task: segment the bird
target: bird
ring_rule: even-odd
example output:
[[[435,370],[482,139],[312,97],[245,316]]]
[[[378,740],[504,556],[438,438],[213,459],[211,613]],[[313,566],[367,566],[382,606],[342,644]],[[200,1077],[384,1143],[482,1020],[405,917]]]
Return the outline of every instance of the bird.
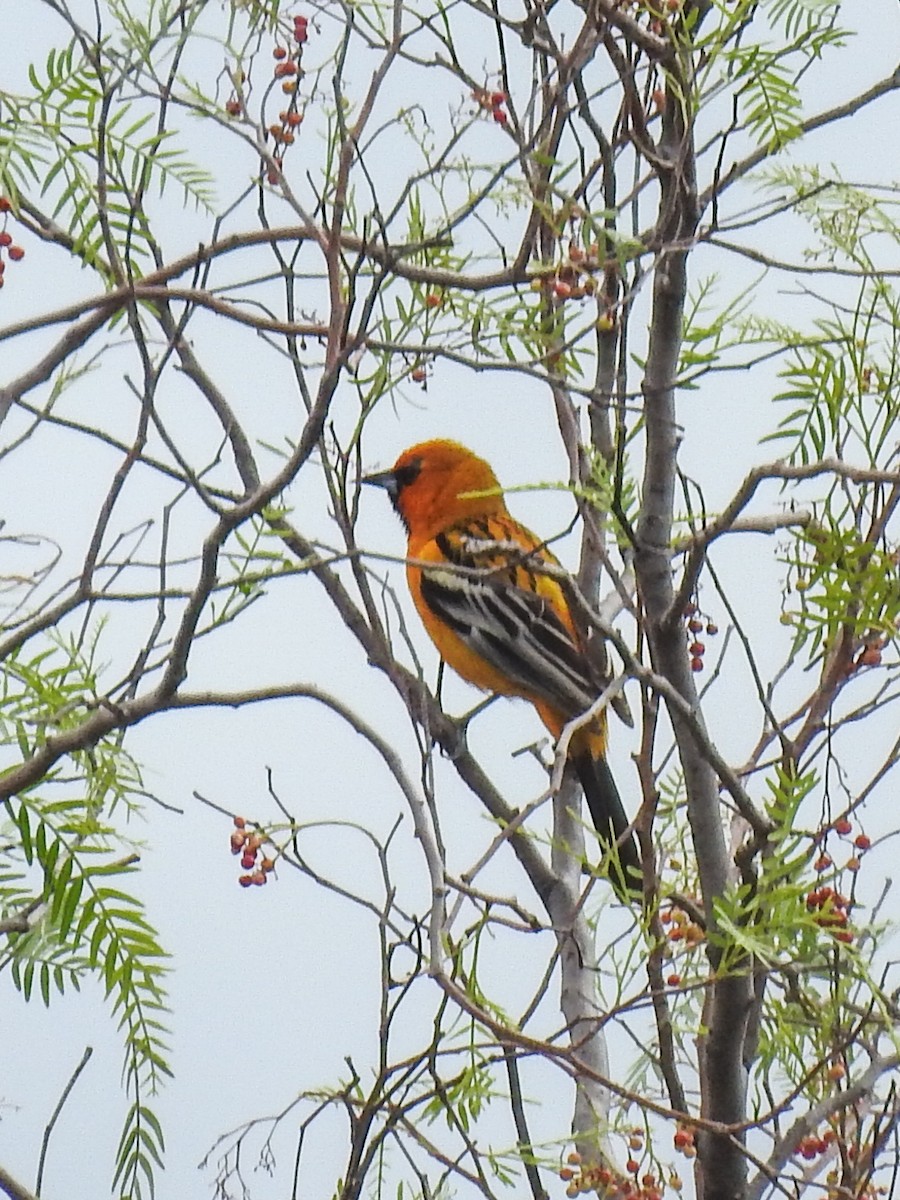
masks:
[[[494,471],[486,461],[456,441],[435,438],[404,449],[391,469],[363,476],[361,482],[385,489],[407,532],[406,578],[414,605],[442,660],[467,682],[485,692],[528,700],[556,740],[569,722],[587,712],[609,681],[598,677],[586,639],[563,587],[564,571],[546,544],[510,514]],[[627,902],[640,894],[641,861],[637,843],[607,760],[607,714],[605,706],[587,725],[575,731],[569,743],[568,758],[581,783],[593,823],[604,850],[609,852],[609,879],[618,895]]]

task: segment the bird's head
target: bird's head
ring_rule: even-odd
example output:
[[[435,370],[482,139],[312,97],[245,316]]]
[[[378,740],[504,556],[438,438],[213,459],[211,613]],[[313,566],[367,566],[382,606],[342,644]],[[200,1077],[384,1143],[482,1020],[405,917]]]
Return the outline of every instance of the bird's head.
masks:
[[[438,439],[417,444],[403,451],[389,470],[363,477],[362,482],[381,487],[387,491],[413,542],[424,544],[444,528],[459,521],[505,511],[505,506],[496,476],[488,463],[460,444],[450,440]]]

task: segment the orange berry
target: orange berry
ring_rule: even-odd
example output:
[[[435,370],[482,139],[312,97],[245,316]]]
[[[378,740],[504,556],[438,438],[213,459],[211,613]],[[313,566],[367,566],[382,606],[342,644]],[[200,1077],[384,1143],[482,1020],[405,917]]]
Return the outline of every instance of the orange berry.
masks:
[[[268,877],[264,871],[257,871],[250,877],[253,884],[259,886],[266,885]]]
[[[230,840],[231,852],[236,855],[242,851],[245,841],[246,835],[239,830],[235,830],[231,835]]]
[[[299,112],[293,111],[295,112],[289,112],[286,116],[286,121],[289,126],[296,127],[302,123],[303,119],[303,115]]]
[[[840,1062],[835,1062],[830,1065],[827,1071],[827,1077],[831,1080],[836,1082],[844,1078],[846,1073],[844,1065]]]
[[[871,840],[869,836],[863,833],[859,833],[854,840],[854,844],[859,851],[866,852],[871,846]]]
[[[844,867],[851,872],[855,872],[859,871],[861,865],[860,860],[856,855],[849,857]]]
[[[667,986],[673,987],[677,987],[681,985],[682,979],[680,975],[676,973],[668,975],[666,982]]]
[[[282,83],[282,91],[286,94],[291,94],[295,92],[297,86],[296,81],[288,80]]]
[[[691,1130],[681,1129],[677,1129],[673,1137],[673,1142],[675,1149],[682,1150],[688,1146],[692,1146],[694,1141],[694,1136]]]
[[[839,835],[844,836],[848,835],[852,830],[852,822],[845,816],[835,821],[833,827],[834,829]]]
[[[427,373],[425,367],[421,366],[416,366],[411,373],[411,378],[414,383],[424,383],[427,378]]]
[[[264,872],[268,873],[274,870],[275,866],[275,861],[269,857],[264,857],[260,862],[260,867]]]
[[[424,302],[427,309],[434,309],[440,307],[442,300],[441,294],[437,292],[430,292],[426,294]]]

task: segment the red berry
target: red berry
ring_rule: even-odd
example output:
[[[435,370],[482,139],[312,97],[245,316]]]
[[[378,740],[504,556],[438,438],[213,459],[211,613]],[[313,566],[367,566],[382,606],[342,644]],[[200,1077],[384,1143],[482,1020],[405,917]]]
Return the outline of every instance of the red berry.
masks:
[[[293,21],[295,27],[298,26],[306,27],[308,24],[308,18],[304,15],[301,14],[294,16]]]
[[[696,617],[693,617],[688,624],[689,631],[694,634],[700,633],[703,629],[703,621]]]
[[[0,213],[5,213],[11,211],[12,206],[10,200],[5,196],[0,196]]]
[[[261,871],[256,871],[250,878],[252,883],[257,886],[261,886],[267,884],[267,876],[265,872]]]
[[[716,636],[718,633],[718,626],[713,622],[711,621],[707,623],[706,630],[707,635],[712,636]]]
[[[424,302],[426,308],[433,309],[440,307],[442,300],[440,293],[434,292],[430,292],[426,294]]]
[[[508,116],[506,112],[499,108],[495,108],[492,113],[493,118],[495,122],[505,126],[508,122]]]
[[[694,657],[702,657],[705,653],[705,644],[699,641],[694,641],[689,647],[689,654]]]
[[[17,245],[11,245],[8,250],[8,256],[13,261],[19,261],[25,256],[25,250],[21,247]]]
[[[286,60],[277,64],[274,71],[275,78],[282,78],[296,75],[297,71],[296,63],[292,60]]]
[[[626,1170],[631,1173],[636,1174],[640,1167],[640,1163],[631,1157],[626,1163]]]
[[[863,833],[859,833],[854,840],[854,844],[856,848],[863,852],[867,850],[871,847],[871,838]]]
[[[273,51],[273,57],[277,60],[284,60],[287,56],[287,50],[282,46],[276,46]]]
[[[252,882],[252,877],[246,874],[240,876],[238,881],[241,887],[245,888],[250,886]]]
[[[666,982],[667,986],[674,987],[680,986],[682,981],[681,976],[677,974],[670,974],[667,978]]]
[[[832,858],[826,853],[822,853],[816,860],[814,864],[814,869],[818,872],[826,870],[832,866]]]
[[[308,31],[306,26],[295,26],[294,33],[294,38],[297,43],[303,45],[308,39]]]
[[[848,835],[852,829],[852,822],[845,816],[835,821],[833,826],[835,830],[839,835],[844,836]]]
[[[256,865],[256,858],[255,854],[248,851],[245,851],[242,856],[241,861],[241,865],[244,870],[250,870]]]
[[[688,1146],[693,1145],[694,1137],[690,1130],[683,1129],[679,1129],[674,1133],[673,1142],[675,1148],[681,1150]]]
[[[704,664],[702,658],[698,656],[693,656],[690,661],[691,670],[694,672],[701,672],[704,668]]]
[[[416,366],[411,373],[411,378],[414,383],[424,383],[427,378],[427,373],[425,368],[421,366]]]
[[[245,818],[241,816],[234,816],[233,821],[235,828],[240,829],[244,829],[246,824]]]
[[[6,247],[11,245],[12,241],[12,236],[6,231],[2,231],[4,232],[0,232],[0,246]]]
[[[505,102],[507,98],[505,93],[501,91],[493,91],[490,96],[490,100],[492,107],[497,107]]]
[[[833,935],[835,939],[844,944],[850,944],[853,942],[854,938],[852,931],[848,930],[837,930]]]
[[[234,855],[241,853],[244,845],[246,835],[239,830],[235,830],[231,835],[230,840],[231,851]]]

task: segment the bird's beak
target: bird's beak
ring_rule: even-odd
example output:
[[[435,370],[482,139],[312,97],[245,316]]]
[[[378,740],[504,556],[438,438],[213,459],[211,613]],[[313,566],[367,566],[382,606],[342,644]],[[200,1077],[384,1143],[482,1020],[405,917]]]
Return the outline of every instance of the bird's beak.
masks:
[[[399,487],[397,477],[395,471],[387,470],[363,476],[361,479],[361,483],[382,488],[387,491],[392,500],[395,500],[399,491]]]

